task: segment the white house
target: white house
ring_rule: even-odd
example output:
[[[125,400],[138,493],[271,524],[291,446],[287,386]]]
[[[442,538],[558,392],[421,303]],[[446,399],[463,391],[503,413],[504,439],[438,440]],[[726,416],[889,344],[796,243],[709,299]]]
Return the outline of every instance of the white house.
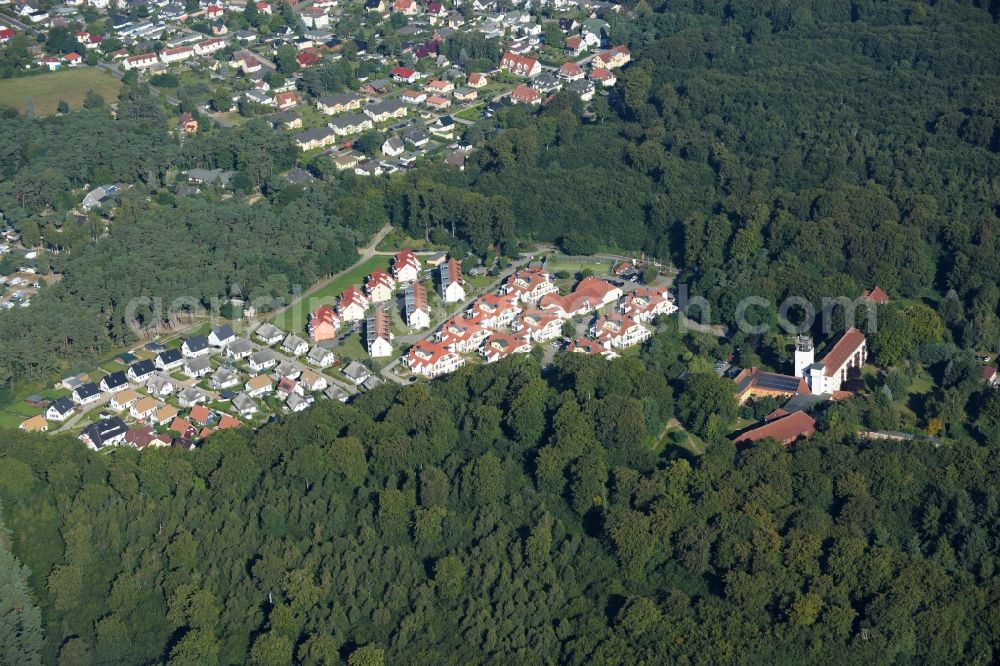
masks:
[[[440,296],[445,303],[451,303],[463,301],[466,296],[464,286],[461,264],[451,257],[439,267],[439,282]]]
[[[281,348],[285,352],[297,357],[309,352],[309,342],[294,334],[289,334],[282,343]]]

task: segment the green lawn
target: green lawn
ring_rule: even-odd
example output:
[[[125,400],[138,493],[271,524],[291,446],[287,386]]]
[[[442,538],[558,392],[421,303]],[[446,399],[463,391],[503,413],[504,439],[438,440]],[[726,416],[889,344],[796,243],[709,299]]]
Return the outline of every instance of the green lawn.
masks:
[[[652,448],[656,452],[668,451],[672,448],[677,448],[682,449],[694,456],[700,456],[704,454],[707,449],[706,445],[702,439],[692,433],[687,432],[687,438],[683,445],[678,446],[673,441],[671,435],[675,432],[682,431],[686,432],[682,426],[673,419],[666,427]]]
[[[565,257],[558,255],[549,255],[546,266],[550,273],[554,274],[560,271],[568,271],[574,275],[588,268],[597,275],[601,275],[608,274],[612,268],[614,262],[608,259],[590,258],[575,258]]]
[[[334,304],[338,295],[351,285],[362,285],[366,276],[379,267],[388,268],[390,258],[383,256],[375,256],[339,276],[306,298],[294,304],[278,316],[273,319],[273,323],[284,331],[291,332],[302,332],[305,328],[309,313],[321,305],[326,304],[330,305]]]
[[[59,100],[65,100],[73,110],[81,107],[85,96],[90,89],[102,95],[108,104],[116,101],[121,85],[120,80],[102,69],[87,67],[76,68],[30,76],[0,80],[0,99],[23,112],[29,99],[32,102],[36,115],[50,115],[56,113]]]
[[[480,103],[454,114],[455,117],[474,122],[479,119],[482,111],[481,107],[481,103]]]

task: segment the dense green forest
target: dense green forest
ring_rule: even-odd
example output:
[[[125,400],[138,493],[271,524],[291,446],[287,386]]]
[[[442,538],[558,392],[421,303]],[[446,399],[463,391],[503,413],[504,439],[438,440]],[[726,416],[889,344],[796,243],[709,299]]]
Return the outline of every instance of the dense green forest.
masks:
[[[93,455],[73,441],[11,433],[0,444],[0,494],[18,554],[27,565],[45,617],[45,637],[29,636],[47,663],[310,664],[455,663],[993,663],[998,656],[998,481],[993,451],[973,444],[942,448],[854,441],[850,406],[838,406],[809,444],[790,451],[766,442],[738,454],[725,437],[712,439],[707,453],[695,463],[649,447],[674,409],[671,388],[639,359],[615,360],[564,353],[545,377],[531,356],[461,371],[431,386],[383,387],[345,406],[332,400],[258,430],[220,433],[192,453],[175,449]]]
[[[682,283],[712,303],[712,320],[731,325],[736,301],[746,296],[854,296],[876,283],[893,294],[868,342],[878,367],[858,396],[817,408],[818,434],[788,451],[769,441],[737,452],[728,437],[737,418],[759,419],[776,405],[766,401],[737,407],[732,384],[712,372],[714,358],[778,368],[788,359],[787,339],[777,334],[723,339],[661,331],[634,357],[614,361],[562,353],[544,371],[534,355],[468,368],[428,385],[384,386],[344,405],[331,400],[257,430],[221,431],[196,450],[123,450],[96,456],[71,439],[0,432],[0,663],[374,664],[393,663],[995,663],[1000,660],[998,563],[1000,392],[985,388],[975,353],[1000,350],[1000,96],[1000,6],[996,2],[640,1],[629,16],[609,17],[613,41],[629,44],[634,55],[610,98],[597,97],[588,112],[562,94],[534,115],[513,107],[466,131],[486,139],[462,172],[432,164],[384,180],[337,176],[325,156],[308,163],[319,182],[295,187],[279,177],[297,158],[288,137],[255,120],[240,128],[208,127],[183,142],[170,137],[163,103],[141,85],[126,87],[115,116],[102,105],[51,119],[0,113],[0,209],[30,242],[55,250],[50,267],[63,278],[23,308],[0,316],[0,386],[40,377],[129,340],[123,309],[132,298],[191,296],[199,308],[239,285],[251,296],[281,296],[353,261],[356,248],[385,222],[464,252],[509,254],[543,240],[578,254],[611,247],[642,251],[678,266]],[[857,430],[900,427],[899,401],[919,375],[932,386],[906,405],[944,444],[860,441]],[[192,167],[234,170],[234,191],[178,196],[176,174]],[[105,219],[67,217],[90,184],[131,184]],[[695,457],[672,418],[707,446]],[[305,85],[336,90],[344,83],[332,72]]]
[[[153,129],[166,127],[166,112],[142,84],[124,89],[115,120],[101,107],[56,118],[28,119],[9,113],[0,116],[0,206],[29,239],[75,250],[53,261],[66,280],[29,310],[0,318],[0,336],[24,341],[23,331],[51,331],[48,339],[0,349],[0,381],[46,374],[66,359],[82,358],[128,339],[120,324],[121,310],[132,296],[224,296],[227,284],[272,296],[343,264],[348,242],[357,243],[384,223],[477,253],[517,251],[520,244],[554,240],[572,254],[610,247],[640,250],[685,269],[682,281],[712,302],[712,319],[732,325],[735,303],[750,294],[771,298],[855,295],[876,282],[892,294],[936,300],[953,289],[957,311],[947,323],[950,339],[966,348],[989,350],[1000,346],[1000,278],[997,174],[1000,170],[1000,38],[995,3],[816,3],[693,3],[637,4],[634,16],[612,18],[612,40],[631,45],[635,57],[610,99],[597,98],[589,115],[563,94],[534,118],[518,106],[466,130],[471,137],[491,137],[463,172],[427,164],[403,176],[361,183],[353,177],[334,177],[329,158],[320,156],[308,166],[327,179],[307,193],[277,177],[296,158],[289,139],[256,121],[240,129],[213,128],[182,144]],[[111,180],[136,185],[138,201],[124,202],[100,251],[83,248],[103,231],[93,224],[53,233],[62,213],[75,203],[69,189]],[[177,200],[164,188],[180,169],[195,167],[234,169],[238,196],[208,205]],[[140,256],[149,278],[95,286],[91,269],[110,253],[131,267]],[[266,199],[250,211],[243,194],[260,190]],[[197,243],[199,232],[221,241],[207,249]],[[73,319],[78,335],[65,335],[65,320]]]

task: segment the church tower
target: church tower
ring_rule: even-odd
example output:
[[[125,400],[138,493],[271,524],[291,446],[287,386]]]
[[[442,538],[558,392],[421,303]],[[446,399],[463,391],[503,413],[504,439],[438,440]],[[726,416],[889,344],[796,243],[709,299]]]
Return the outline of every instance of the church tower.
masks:
[[[794,357],[794,376],[809,379],[809,369],[815,361],[815,354],[812,340],[809,336],[799,335],[796,340],[796,347]]]

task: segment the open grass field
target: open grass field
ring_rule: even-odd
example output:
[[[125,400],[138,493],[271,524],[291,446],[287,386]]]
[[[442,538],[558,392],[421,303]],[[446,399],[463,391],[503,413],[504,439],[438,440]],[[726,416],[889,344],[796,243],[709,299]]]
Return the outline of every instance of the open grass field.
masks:
[[[103,96],[106,102],[114,102],[121,87],[120,81],[113,75],[101,69],[87,67],[75,69],[69,69],[32,76],[0,80],[0,99],[23,112],[30,99],[38,116],[56,114],[59,100],[64,100],[75,110],[80,108],[88,90],[94,90]]]
[[[307,322],[309,314],[316,308],[324,304],[334,304],[338,295],[351,285],[362,285],[365,277],[378,267],[387,268],[389,264],[389,257],[381,256],[374,256],[344,273],[304,299],[294,304],[275,318],[272,323],[287,332],[302,332]]]

